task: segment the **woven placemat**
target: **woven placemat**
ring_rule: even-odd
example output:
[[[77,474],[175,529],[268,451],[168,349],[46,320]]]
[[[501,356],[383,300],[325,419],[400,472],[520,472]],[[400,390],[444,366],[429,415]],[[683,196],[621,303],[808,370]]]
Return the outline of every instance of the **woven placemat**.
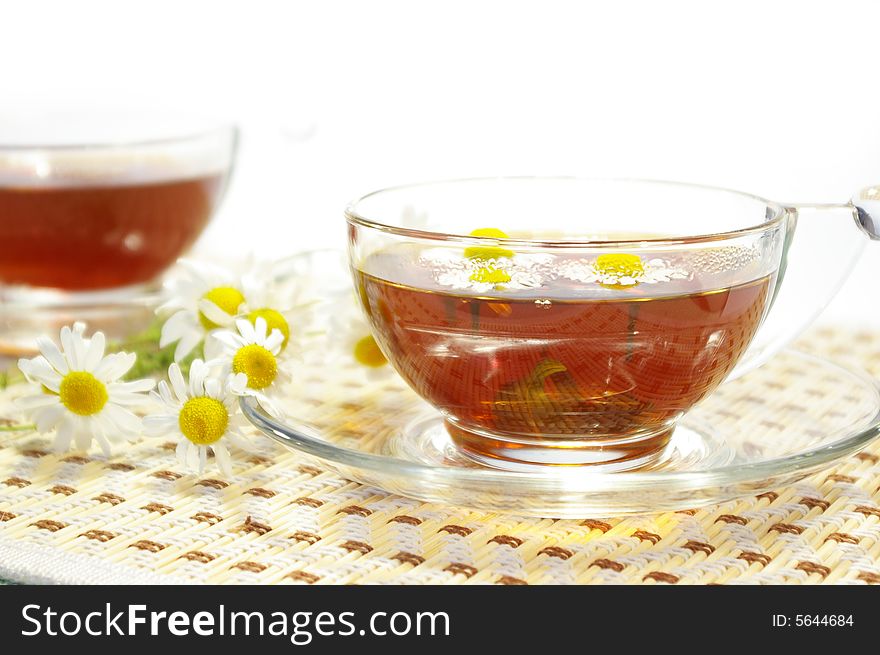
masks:
[[[124,583],[427,583],[450,584],[633,583],[637,584],[774,583],[879,583],[880,575],[880,443],[801,483],[754,497],[697,510],[617,519],[565,520],[535,519],[476,512],[414,501],[347,481],[263,439],[260,453],[238,461],[233,477],[187,475],[177,466],[172,445],[147,439],[111,457],[51,454],[49,439],[36,434],[0,433],[0,577],[19,582]],[[880,374],[880,334],[828,328],[814,331],[799,343],[799,348]],[[14,389],[0,394],[0,422],[15,418],[10,402]]]

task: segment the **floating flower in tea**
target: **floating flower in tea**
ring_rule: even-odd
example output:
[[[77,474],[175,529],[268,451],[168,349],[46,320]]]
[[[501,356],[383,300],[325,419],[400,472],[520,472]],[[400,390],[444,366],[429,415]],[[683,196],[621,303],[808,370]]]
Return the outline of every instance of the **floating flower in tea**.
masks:
[[[652,284],[687,279],[689,274],[683,269],[661,258],[655,258],[646,261],[636,255],[621,253],[600,254],[594,261],[584,258],[571,259],[560,261],[554,266],[556,275],[565,279],[586,284],[595,283],[610,289],[627,289],[643,283]]]
[[[466,248],[464,253],[466,258],[471,259],[490,260],[502,258],[510,258],[514,256],[514,251],[498,246],[472,246]],[[469,236],[488,238],[508,239],[509,235],[497,228],[479,228],[470,232]]]
[[[478,267],[470,276],[471,281],[483,284],[502,285],[511,282],[511,276],[501,268],[497,268],[491,265]]]
[[[511,250],[496,246],[473,246],[465,249],[464,253],[466,258],[477,261],[477,267],[468,278],[473,282],[481,284],[502,285],[511,282],[511,276],[502,268],[503,264],[499,260],[505,258],[512,258],[515,254]],[[498,228],[480,228],[472,231],[469,236],[500,238],[510,238],[507,234]]]
[[[645,272],[645,268],[641,258],[636,255],[620,253],[598,255],[593,268],[602,281],[602,285],[610,288],[619,289],[638,285]],[[607,281],[610,277],[614,282]]]

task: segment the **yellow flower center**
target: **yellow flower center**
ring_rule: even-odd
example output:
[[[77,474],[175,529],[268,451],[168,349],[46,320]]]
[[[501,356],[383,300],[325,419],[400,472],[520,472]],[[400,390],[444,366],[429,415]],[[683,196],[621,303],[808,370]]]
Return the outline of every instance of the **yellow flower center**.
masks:
[[[509,274],[503,270],[486,266],[477,269],[472,273],[469,279],[474,282],[483,283],[501,284],[509,282],[511,278]]]
[[[240,305],[245,301],[243,294],[237,289],[233,287],[216,287],[204,294],[202,298],[211,302],[216,305],[219,309],[232,316],[236,314]],[[201,312],[199,312],[199,319],[203,327],[207,330],[211,330],[220,327]]]
[[[78,415],[87,416],[100,412],[108,401],[108,394],[106,385],[89,372],[75,371],[65,375],[60,384],[59,395],[61,403],[71,412]]]
[[[609,288],[620,289],[638,285],[638,278],[644,275],[645,269],[642,261],[640,257],[636,255],[621,253],[608,254],[600,255],[597,259],[594,267],[596,272],[600,275],[608,276],[633,278],[633,281],[625,283],[607,284],[601,285]]]
[[[274,355],[264,347],[254,344],[241,347],[236,353],[233,359],[232,368],[235,373],[243,373],[248,377],[247,387],[259,390],[268,387],[275,379],[277,375],[277,361]]]
[[[378,368],[387,364],[387,360],[372,335],[367,335],[356,342],[353,353],[356,361],[365,366],[372,368]]]
[[[279,312],[270,308],[263,308],[249,312],[248,319],[255,326],[257,318],[261,317],[266,321],[267,327],[267,333],[271,334],[274,329],[278,329],[283,335],[282,349],[286,347],[290,336],[290,328],[288,323],[284,316]]]
[[[495,259],[505,257],[514,257],[514,252],[508,249],[496,246],[473,246],[465,249],[465,257],[472,259],[479,259],[484,260]],[[480,228],[472,231],[469,236],[496,238],[510,238],[507,234],[501,230],[496,228]]]
[[[213,398],[207,397],[196,397],[188,400],[183,406],[179,414],[179,427],[184,436],[193,443],[199,445],[209,445],[219,441],[226,431],[229,423],[229,412],[223,403]]]

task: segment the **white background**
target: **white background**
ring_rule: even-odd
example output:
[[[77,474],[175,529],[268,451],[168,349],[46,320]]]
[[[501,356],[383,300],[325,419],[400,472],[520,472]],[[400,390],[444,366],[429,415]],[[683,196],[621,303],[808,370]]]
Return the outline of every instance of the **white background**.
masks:
[[[343,245],[342,210],[351,197],[385,186],[435,178],[506,174],[551,174],[648,177],[692,181],[743,189],[782,201],[844,201],[861,186],[880,182],[880,2],[622,2],[608,3],[443,1],[439,2],[186,2],[182,0],[133,3],[79,0],[75,2],[6,2],[0,15],[0,102],[6,112],[42,104],[142,105],[218,114],[238,120],[244,132],[239,167],[223,209],[198,248],[234,256],[252,250],[261,256],[281,255],[314,246]],[[880,243],[874,243],[822,320],[879,324]]]

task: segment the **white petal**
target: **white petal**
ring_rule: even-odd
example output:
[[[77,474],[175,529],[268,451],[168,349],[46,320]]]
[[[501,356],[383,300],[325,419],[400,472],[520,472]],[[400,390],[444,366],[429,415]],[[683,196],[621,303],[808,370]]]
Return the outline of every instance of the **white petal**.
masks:
[[[166,290],[166,294],[170,297],[156,308],[154,313],[158,316],[172,315],[179,311],[186,311],[188,304],[179,292],[176,284],[172,281],[166,281],[163,286]]]
[[[105,356],[92,372],[95,377],[102,381],[107,382],[115,381],[129,371],[135,363],[137,358],[136,353],[131,353],[119,352]]]
[[[200,333],[193,332],[189,332],[184,334],[176,346],[174,356],[175,362],[179,362],[186,358],[199,343],[202,337]]]
[[[115,373],[120,366],[119,359],[116,353],[105,356],[92,371],[93,375],[100,380],[105,381],[119,377],[118,375],[110,375],[110,373]]]
[[[83,365],[84,369],[91,372],[100,362],[104,355],[105,345],[105,335],[101,332],[96,332],[91,339],[85,354]]]
[[[67,373],[70,369],[64,357],[54,342],[44,337],[38,337],[36,341],[38,347],[41,353],[51,365],[62,375]]]
[[[280,409],[277,404],[264,394],[258,394],[256,397],[261,407],[271,416],[275,418],[284,418],[284,414]]]
[[[206,335],[203,346],[203,351],[206,361],[214,360],[222,355],[224,349],[222,342],[218,341],[215,336],[215,330]]]
[[[59,424],[53,446],[54,450],[59,453],[68,451],[74,432],[74,423],[70,420],[65,420]]]
[[[212,377],[206,380],[204,386],[204,391],[206,395],[217,400],[222,400],[223,396],[221,382],[217,379]]]
[[[229,394],[221,400],[227,410],[230,417],[235,414],[238,410],[240,405],[240,400],[241,396],[233,394]],[[241,395],[247,395],[249,396],[255,394],[249,393],[245,393]]]
[[[158,402],[167,406],[172,407],[179,405],[179,403],[172,398],[171,392],[167,382],[164,380],[160,380],[157,386],[158,393],[154,391],[150,393],[151,397]]]
[[[198,303],[199,311],[210,321],[220,326],[225,326],[231,324],[232,320],[232,316],[220,308],[214,303],[205,299],[201,299]]]
[[[19,368],[29,381],[56,380],[60,383],[61,376],[51,365],[45,357],[38,356],[32,359],[20,359],[18,363]]]
[[[178,363],[174,363],[169,367],[168,374],[169,378],[175,393],[180,402],[184,403],[188,400],[187,387]],[[199,360],[195,360],[193,364],[194,367]]]
[[[198,449],[199,460],[198,464],[199,474],[204,473],[206,467],[207,459],[207,447],[203,446],[199,446]]]
[[[236,326],[245,343],[254,343],[257,338],[257,334],[255,330],[255,326],[249,321],[244,319],[240,319],[236,321]],[[257,323],[259,326],[259,322],[262,317],[258,317]]]
[[[209,368],[202,360],[195,360],[190,367],[189,378],[189,394],[194,397],[204,395],[204,382],[209,373]]]
[[[253,427],[246,417],[241,412],[237,412],[229,416],[229,431],[240,436],[242,435],[241,428],[246,427],[251,428]]]
[[[41,391],[45,391],[42,387],[44,387],[55,394],[59,393],[62,380],[62,376],[46,376],[48,377],[38,378],[36,380],[41,386]]]
[[[142,429],[142,420],[131,412],[115,405],[108,403],[100,415],[110,420],[119,431],[133,435],[139,435]]]
[[[247,383],[248,379],[246,374],[242,373],[235,374],[230,374],[226,381],[226,387],[229,392],[237,395],[241,395],[247,393]]]
[[[92,439],[91,431],[87,427],[80,425],[75,429],[75,441],[76,447],[80,450],[87,450],[91,443]]]
[[[72,332],[68,326],[63,326],[60,332],[60,337],[64,352],[64,355],[69,365],[71,370],[82,370],[82,366],[84,358],[85,350],[82,338],[82,335]]]
[[[45,357],[38,356],[32,359],[20,358],[18,361],[17,365],[19,369],[24,375],[28,382],[33,382],[32,375],[33,367],[37,359],[41,359],[45,361]]]
[[[179,422],[179,416],[176,414],[157,414],[144,417],[142,421],[144,433],[150,436],[166,436],[171,432],[178,428]]]
[[[186,457],[188,446],[191,443],[185,438],[181,438],[177,445],[176,450],[175,450],[178,462],[182,465],[186,466]]]
[[[57,404],[61,405],[58,395],[41,393],[36,395],[23,397],[15,399],[14,404],[20,409],[27,412],[40,408]]]
[[[213,446],[213,451],[219,468],[225,475],[230,476],[232,475],[232,462],[228,451],[224,445],[220,442],[216,442]]]
[[[236,350],[247,343],[242,337],[228,330],[217,330],[211,333],[214,340],[231,350]]]
[[[140,379],[138,380],[123,382],[115,382],[107,385],[108,391],[111,395],[114,393],[143,393],[149,391],[155,387],[156,383],[154,380],[148,379]]]
[[[46,377],[38,380],[42,387],[48,389],[55,394],[58,394],[60,391],[60,387],[62,380],[62,376],[54,376],[52,377]]]
[[[98,421],[92,421],[91,435],[92,434],[95,440],[99,445],[105,457],[111,457],[111,446],[106,434],[105,427]]]
[[[256,445],[251,441],[245,438],[241,434],[234,432],[228,432],[225,439],[238,448],[246,452],[251,453],[257,452]]]
[[[172,315],[163,323],[160,336],[160,348],[164,348],[169,344],[180,339],[185,333],[193,331],[198,331],[197,322],[197,318],[192,312],[184,311],[179,311]]]
[[[41,408],[34,412],[33,419],[39,433],[44,434],[52,430],[64,416],[66,411],[65,407],[61,403]]]
[[[205,262],[192,260],[187,258],[182,258],[177,261],[189,274],[192,280],[200,283],[204,293],[213,288],[219,286],[228,286],[233,281],[234,277],[230,271],[214,264]]]
[[[149,398],[143,394],[135,393],[123,393],[118,392],[109,396],[109,401],[117,405],[129,407],[132,406],[139,406],[145,404]]]
[[[261,316],[256,318],[254,326],[254,330],[256,338],[258,343],[264,343],[266,339],[267,335],[268,327],[266,320]]]
[[[186,465],[188,469],[194,469],[198,468],[199,460],[199,451],[200,447],[195,444],[191,442],[188,442],[188,445],[186,457]]]
[[[284,340],[284,335],[276,327],[264,342],[264,347],[272,353],[277,355]]]

